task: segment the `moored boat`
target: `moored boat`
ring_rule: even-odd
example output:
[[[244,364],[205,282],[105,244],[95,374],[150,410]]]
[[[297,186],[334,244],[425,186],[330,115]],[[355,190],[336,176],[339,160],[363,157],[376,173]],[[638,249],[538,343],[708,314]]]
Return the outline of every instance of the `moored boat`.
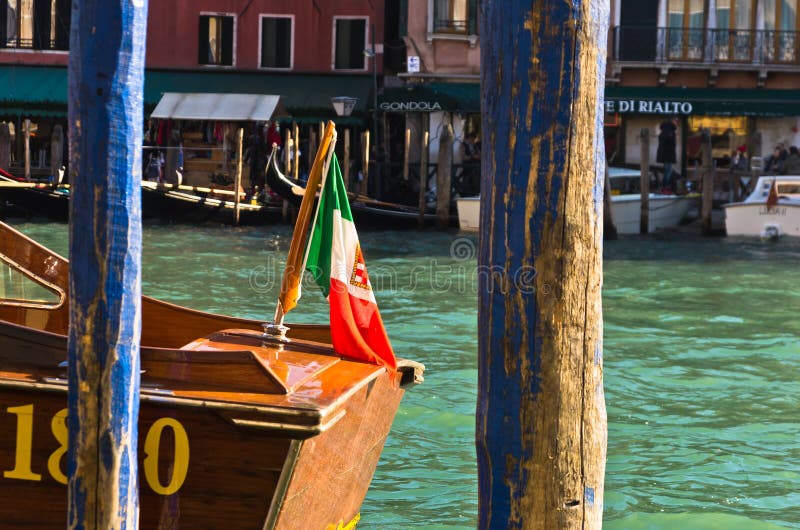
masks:
[[[639,170],[623,168],[609,167],[609,177],[611,184],[611,199],[613,220],[619,234],[635,234],[640,232],[641,198],[638,185],[640,177]],[[656,193],[650,193],[648,197],[648,231],[652,232],[662,229],[678,226],[686,216],[697,197],[690,195],[683,195]],[[479,197],[456,198],[459,217],[460,230],[467,232],[477,232],[479,228]]]
[[[800,176],[780,175],[778,176],[763,176],[759,177],[753,190],[743,202],[724,204],[726,233],[729,236],[759,236],[770,239],[775,239],[785,235],[792,236],[800,236]]]
[[[373,199],[366,196],[348,192],[351,210],[355,221],[360,227],[371,228],[417,228],[419,220],[419,210],[415,207]],[[299,206],[305,191],[305,183],[291,178],[282,173],[278,165],[277,158],[273,152],[267,164],[266,175],[267,185],[276,193],[295,206]],[[423,212],[423,219],[425,224],[434,224],[437,219],[436,214],[431,212]]]
[[[141,404],[139,421],[140,519],[142,528],[289,528],[294,529],[343,527],[357,520],[359,510],[405,387],[421,380],[421,364],[398,361],[399,385],[393,384],[385,367],[345,359],[331,350],[328,325],[292,325],[285,339],[266,334],[261,322],[205,313],[142,297]],[[0,258],[4,266],[0,304],[0,392],[5,408],[2,414],[6,443],[0,445],[0,459],[9,463],[0,483],[4,485],[0,506],[5,527],[47,529],[66,525],[66,436],[68,296],[68,261],[0,222]]]
[[[144,219],[158,219],[163,221],[179,223],[211,223],[234,224],[236,204],[231,197],[221,197],[218,190],[185,186],[165,185],[148,181],[142,181],[142,214]],[[12,179],[0,174],[0,188],[4,200],[9,208],[7,217],[24,216],[43,217],[59,221],[67,221],[69,216],[69,185],[29,182],[22,179]],[[277,222],[282,219],[282,207],[277,204],[268,204],[248,198],[239,202],[239,225],[257,225]]]
[[[16,177],[0,168],[0,194],[8,209],[8,216],[41,216],[60,221],[67,221],[69,212],[69,186],[65,185],[46,182],[34,182]]]
[[[279,222],[282,218],[282,207],[278,204],[266,204],[260,201],[242,198],[238,205],[239,221],[235,223],[236,204],[230,195],[226,198],[215,196],[215,190],[207,189],[199,191],[188,186],[161,185],[154,182],[142,181],[142,210],[144,218],[155,218],[172,222],[204,223],[211,222],[226,224],[257,225]]]

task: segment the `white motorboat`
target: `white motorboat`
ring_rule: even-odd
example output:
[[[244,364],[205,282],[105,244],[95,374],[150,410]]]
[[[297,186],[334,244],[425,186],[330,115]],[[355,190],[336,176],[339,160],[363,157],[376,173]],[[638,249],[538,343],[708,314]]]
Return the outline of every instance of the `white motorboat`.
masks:
[[[460,197],[456,199],[457,210],[460,230],[466,232],[477,232],[479,228],[480,206],[480,196],[474,197]]]
[[[726,232],[728,236],[759,236],[770,239],[775,239],[785,235],[800,236],[800,176],[760,176],[752,193],[743,202],[724,204]]]
[[[632,234],[639,233],[640,225],[641,197],[639,190],[640,171],[636,169],[609,167],[609,177],[611,185],[612,203],[612,215],[619,234]],[[687,214],[696,196],[654,193],[649,193],[649,202],[648,231],[653,232],[660,229],[677,226]],[[456,198],[460,229],[466,232],[474,232],[479,230],[479,197]]]

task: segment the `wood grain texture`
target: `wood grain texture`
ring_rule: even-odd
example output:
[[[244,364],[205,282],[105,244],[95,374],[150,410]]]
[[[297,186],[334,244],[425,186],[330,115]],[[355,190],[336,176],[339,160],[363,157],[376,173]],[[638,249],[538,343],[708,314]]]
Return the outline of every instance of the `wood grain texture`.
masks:
[[[70,216],[70,252],[73,262],[70,269],[69,412],[69,490],[68,529],[138,529],[137,423],[139,404],[139,347],[141,320],[141,158],[145,37],[147,14],[147,2],[120,0],[75,0],[73,6],[69,62]]]
[[[601,257],[603,177],[602,100],[609,4],[604,0],[576,0],[572,2],[540,1],[488,1],[481,4],[483,137],[479,269],[479,390],[476,420],[476,438],[479,478],[479,529],[597,529],[601,528],[606,438],[606,420],[602,381]]]
[[[141,409],[138,422],[139,451],[141,528],[166,529],[205,529],[262,528],[271,508],[278,514],[275,528],[325,528],[352,520],[358,513],[404,390],[393,385],[382,367],[338,358],[327,345],[298,340],[290,345],[264,344],[258,333],[232,330],[195,343],[187,351],[142,347]],[[60,364],[66,353],[67,337],[0,321],[0,433],[0,459],[5,473],[0,476],[0,513],[4,513],[4,527],[46,529],[66,526],[67,487],[56,477],[67,473],[61,443],[51,424],[67,403],[66,369]],[[174,493],[166,494],[153,487],[171,484],[175,466],[176,435],[169,427],[161,434],[157,456],[146,449],[146,439],[164,418],[179,424],[187,440],[188,463]],[[293,474],[288,477],[288,492],[278,500],[273,496],[286,463],[291,440],[302,440],[302,449]],[[32,418],[28,438],[18,436],[21,420],[8,409],[29,405]],[[28,462],[29,477],[9,476],[7,470],[20,469],[19,462]],[[244,352],[270,372],[246,367]],[[156,457],[156,473],[146,474],[146,459]],[[220,377],[209,376],[206,365],[215,364]],[[29,458],[20,457],[29,446]],[[254,384],[260,373],[263,385]]]

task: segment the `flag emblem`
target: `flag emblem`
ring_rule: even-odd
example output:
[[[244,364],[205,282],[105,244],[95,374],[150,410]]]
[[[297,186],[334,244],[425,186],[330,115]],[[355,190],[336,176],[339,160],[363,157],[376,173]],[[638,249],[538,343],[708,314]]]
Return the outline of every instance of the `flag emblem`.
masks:
[[[370,289],[365,262],[361,251],[360,244],[356,248],[354,264],[350,281],[351,284],[362,289]]]

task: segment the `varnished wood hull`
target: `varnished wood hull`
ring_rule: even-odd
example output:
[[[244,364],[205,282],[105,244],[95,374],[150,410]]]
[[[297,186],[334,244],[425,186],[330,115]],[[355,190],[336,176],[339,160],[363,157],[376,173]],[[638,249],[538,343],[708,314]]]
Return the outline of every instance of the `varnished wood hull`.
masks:
[[[264,334],[259,322],[201,312],[143,297],[139,434],[140,527],[156,529],[334,529],[356,520],[406,385],[421,381],[421,365],[400,360],[399,382],[394,384],[383,367],[344,359],[330,350],[328,326],[293,326],[287,342]],[[0,476],[0,527],[40,529],[65,528],[67,510],[66,463],[67,351],[67,262],[0,222],[0,256],[5,263],[55,290],[61,301],[48,308],[0,300]]]
[[[393,388],[383,370],[363,380],[323,423],[316,425],[314,414],[299,408],[294,414],[309,413],[308,428],[285,425],[283,416],[264,404],[237,398],[229,391],[206,392],[201,397],[189,388],[167,394],[163,382],[149,381],[145,373],[142,383],[139,434],[140,514],[142,528],[165,529],[302,529],[335,527],[356,519],[404,390]],[[58,415],[66,415],[66,370],[57,366],[66,357],[64,337],[20,337],[0,322],[0,342],[5,349],[0,377],[0,461],[5,474],[0,480],[0,510],[5,528],[66,528],[66,457],[62,440],[65,433],[52,426]],[[7,349],[36,353],[36,376],[19,371],[7,360],[15,355]],[[32,423],[26,428],[19,412],[33,415]],[[157,440],[157,454],[145,454]],[[141,351],[144,365],[152,351]],[[176,451],[176,438],[184,448]],[[44,370],[45,363],[55,368]]]

